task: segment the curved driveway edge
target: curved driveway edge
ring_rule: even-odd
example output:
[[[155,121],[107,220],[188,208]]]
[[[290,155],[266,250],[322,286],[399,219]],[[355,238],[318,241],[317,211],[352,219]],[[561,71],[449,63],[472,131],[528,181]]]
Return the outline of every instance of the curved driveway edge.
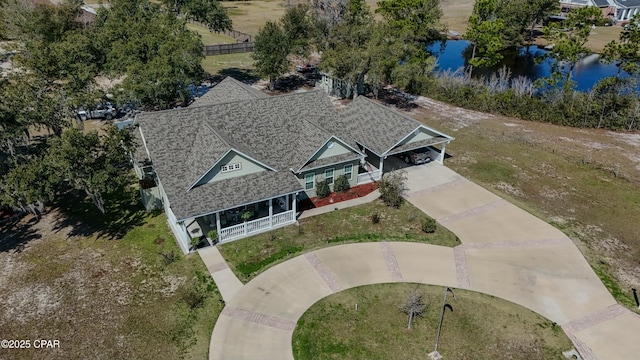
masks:
[[[558,230],[441,165],[430,164],[407,168],[410,189],[406,199],[457,234],[463,244],[452,248],[417,243],[391,242],[348,244],[321,249],[297,257],[269,269],[238,290],[227,303],[214,328],[210,346],[210,359],[293,359],[291,346],[293,331],[298,320],[306,309],[322,298],[344,289],[369,284],[393,282],[414,282],[463,288],[493,295],[524,306],[561,325],[585,359],[636,359],[640,353],[640,342],[636,341],[640,330],[640,317],[616,303],[572,242]]]

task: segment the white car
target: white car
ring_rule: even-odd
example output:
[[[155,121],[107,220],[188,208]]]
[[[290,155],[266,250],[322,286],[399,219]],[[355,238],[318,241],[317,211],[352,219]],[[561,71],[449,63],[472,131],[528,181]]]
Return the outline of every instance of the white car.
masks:
[[[115,118],[118,112],[118,111],[112,104],[107,102],[103,104],[98,104],[94,110],[77,109],[77,113],[78,117],[83,121],[89,119],[102,118],[108,120]]]

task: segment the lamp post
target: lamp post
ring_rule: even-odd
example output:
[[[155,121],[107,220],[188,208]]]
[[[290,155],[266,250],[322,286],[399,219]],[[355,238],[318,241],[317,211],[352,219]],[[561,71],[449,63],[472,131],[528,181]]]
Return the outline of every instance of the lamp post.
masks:
[[[438,348],[438,344],[442,326],[445,312],[446,308],[448,308],[453,311],[452,305],[446,304],[447,293],[450,292],[455,300],[455,294],[451,288],[446,287],[444,291],[443,298],[443,303],[442,307],[440,320],[436,337],[435,348],[433,352],[428,354],[431,360],[438,360],[442,359],[442,355],[439,354],[437,350]]]

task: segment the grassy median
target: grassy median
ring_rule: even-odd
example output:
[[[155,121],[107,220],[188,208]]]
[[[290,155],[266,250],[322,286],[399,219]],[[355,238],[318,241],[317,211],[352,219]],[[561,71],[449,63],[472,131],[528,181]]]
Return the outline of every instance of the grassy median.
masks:
[[[443,287],[404,283],[366,286],[346,290],[323,299],[308,309],[298,322],[293,337],[294,357],[299,360],[346,359],[428,359],[427,354],[433,351],[442,307]],[[456,289],[454,300],[449,293],[448,302],[454,311],[446,311],[437,351],[446,359],[511,359],[515,360],[544,359],[562,359],[562,352],[574,347],[559,326],[531,311],[513,303],[487,295]],[[427,306],[422,315],[413,319],[411,331],[407,328],[408,316],[400,310],[408,292],[415,289],[424,294]]]
[[[457,246],[459,242],[453,233],[439,225],[434,233],[429,234],[422,231],[421,224],[426,215],[406,201],[398,210],[383,204],[379,199],[373,202],[300,220],[298,226],[289,226],[262,234],[219,246],[220,251],[231,268],[241,281],[248,282],[253,277],[273,265],[301,254],[319,248],[346,243],[381,241],[412,241],[447,246]],[[374,224],[374,214],[379,215],[379,222]]]

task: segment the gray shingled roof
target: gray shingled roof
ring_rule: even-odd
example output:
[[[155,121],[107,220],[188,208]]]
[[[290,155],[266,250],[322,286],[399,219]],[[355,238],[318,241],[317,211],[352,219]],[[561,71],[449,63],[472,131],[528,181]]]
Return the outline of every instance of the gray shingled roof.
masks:
[[[610,5],[608,0],[593,0],[593,2],[597,5],[595,6],[602,7],[608,7]]]
[[[640,6],[640,0],[613,0],[615,3],[621,7],[626,8],[630,8]]]
[[[430,139],[421,140],[401,145],[388,152],[386,155],[393,155],[401,153],[406,151],[418,149],[426,147],[432,145],[438,144],[449,141],[451,140],[447,138],[442,136],[438,136]]]
[[[356,160],[360,159],[361,157],[360,155],[353,153],[342,154],[333,156],[326,158],[318,159],[310,162],[300,169],[301,171],[305,171],[326,166],[339,163]]]
[[[297,178],[290,172],[283,172],[265,171],[205,184],[194,188],[188,192],[172,183],[172,179],[168,177],[168,182],[163,180],[162,174],[158,174],[160,180],[170,202],[171,208],[178,220],[200,216],[218,211],[252,203],[284,194],[298,192],[303,190]]]
[[[370,100],[363,96],[359,96],[346,107],[339,112],[339,118],[333,123],[331,117],[322,125],[342,139],[351,139],[356,142],[365,146],[370,150],[379,155],[385,154],[388,151],[395,145],[423,124],[382,105]]]
[[[207,106],[193,107],[140,114],[137,120],[142,130],[157,173],[177,218],[183,219],[222,209],[229,204],[243,203],[259,200],[266,196],[275,195],[302,190],[296,177],[288,170],[301,168],[333,135],[316,124],[319,119],[338,117],[328,97],[324,92],[316,91]],[[196,187],[187,193],[187,189],[230,149],[235,149],[276,170],[234,178],[233,185],[226,180]]]
[[[230,77],[226,77],[202,96],[196,99],[190,106],[191,107],[206,106],[231,102],[269,97],[268,95],[252,87]]]

